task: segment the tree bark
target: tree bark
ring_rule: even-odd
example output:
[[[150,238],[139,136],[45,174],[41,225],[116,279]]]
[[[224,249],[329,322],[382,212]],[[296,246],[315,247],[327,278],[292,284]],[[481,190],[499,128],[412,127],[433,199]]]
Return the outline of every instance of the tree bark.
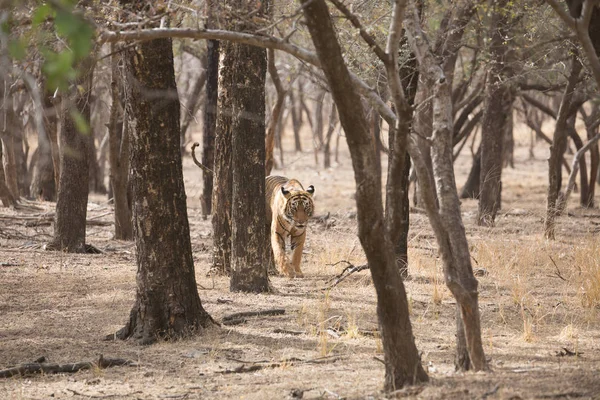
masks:
[[[54,232],[54,239],[47,245],[46,250],[56,250],[77,253],[85,253],[86,222],[89,182],[89,165],[88,158],[90,154],[89,148],[91,135],[89,126],[90,116],[90,100],[93,71],[93,59],[91,55],[80,63],[80,75],[76,82],[75,89],[71,95],[63,98],[63,104],[61,112],[60,157],[60,179],[57,199]],[[69,111],[71,102],[75,111],[87,126],[85,128],[76,122],[74,113]]]
[[[127,99],[127,116],[130,129],[130,143],[131,179],[133,202],[134,233],[138,266],[136,299],[127,324],[115,335],[121,339],[131,338],[143,344],[149,344],[160,338],[177,338],[208,326],[213,320],[203,308],[198,294],[193,263],[180,149],[180,109],[175,80],[171,39],[159,39],[140,43],[124,53]]]
[[[36,161],[33,168],[30,190],[31,196],[36,199],[46,201],[55,201],[59,182],[59,164],[58,145],[56,142],[56,157],[54,156],[55,151],[53,151],[54,143],[57,139],[57,113],[50,95],[46,94],[43,96],[46,113],[44,119],[44,131],[38,130],[38,144]]]
[[[580,198],[580,206],[585,207],[586,202],[589,196],[589,185],[585,154],[582,154],[578,165],[580,180],[579,190]],[[575,145],[577,152],[584,146],[584,144],[581,138],[578,134],[575,128],[575,116],[569,119],[568,128],[568,133],[572,140]],[[574,174],[572,168],[570,175]]]
[[[110,112],[109,129],[109,146],[110,180],[114,202],[115,233],[114,238],[118,240],[133,240],[133,226],[131,205],[129,193],[129,139],[128,124],[123,112],[123,107],[121,101],[124,97],[123,76],[119,69],[120,56],[116,51],[114,44],[111,48],[111,67],[112,73],[111,86],[112,104]]]
[[[231,109],[232,119],[231,123],[233,151],[232,230],[231,274],[230,291],[267,292],[269,288],[267,272],[267,263],[264,257],[264,249],[269,246],[264,220],[266,214],[265,203],[265,86],[267,67],[267,53],[265,49],[233,43],[232,65],[226,65],[234,71],[231,86],[227,87],[232,97]]]
[[[579,74],[582,68],[577,52],[573,53],[571,65],[571,72],[560,106],[555,128],[553,142],[550,148],[550,156],[548,161],[549,167],[549,182],[547,194],[546,216],[544,224],[544,234],[547,239],[555,239],[555,221],[558,210],[557,207],[557,201],[560,190],[562,178],[562,169],[561,162],[566,148],[567,140],[567,122],[569,117],[568,112],[570,108],[576,85],[579,80]]]
[[[212,170],[215,163],[215,137],[217,118],[218,85],[219,77],[219,41],[207,41],[207,55],[206,88],[206,97],[203,118],[203,145],[202,164]],[[203,173],[203,191],[201,197],[202,213],[205,218],[212,213],[213,179],[213,174],[207,174]]]
[[[461,191],[460,195],[460,199],[465,199],[469,198],[474,199],[479,199],[480,193],[481,164],[481,145],[473,158],[472,166],[468,176],[466,182]]]
[[[513,121],[509,116],[512,111],[512,105],[514,97],[509,81],[511,74],[509,67],[509,54],[511,50],[505,43],[505,38],[508,33],[510,13],[505,10],[508,0],[494,0],[492,6],[489,30],[491,36],[490,47],[490,54],[491,60],[489,64],[485,91],[484,112],[482,126],[480,185],[480,193],[477,222],[481,226],[494,226],[496,215],[501,206],[500,202],[501,178],[503,163],[503,144],[507,126]]]
[[[298,93],[299,94],[295,95],[293,89],[290,93],[290,105],[292,116],[292,122],[294,135],[295,151],[298,152],[302,152],[302,147],[300,137],[300,130],[302,126],[302,115],[303,111],[301,105],[302,99],[301,99],[303,87],[299,79],[298,84]]]
[[[266,156],[265,175],[269,176],[275,164],[274,159],[274,153],[276,129],[281,119],[286,93],[281,82],[275,63],[275,51],[272,49],[268,49],[268,67],[269,75],[275,87],[277,96],[275,104],[273,106],[269,123],[267,127],[266,140]]]
[[[332,102],[331,107],[330,114],[328,122],[328,128],[326,136],[323,150],[324,154],[324,168],[328,168],[331,167],[331,140],[337,124],[338,120],[337,114],[337,110],[334,102]]]
[[[389,391],[395,390],[407,385],[428,380],[427,375],[422,367],[414,341],[408,311],[406,292],[398,269],[394,261],[393,247],[384,227],[381,180],[376,164],[374,141],[369,133],[368,124],[359,95],[354,88],[337,40],[327,6],[323,0],[301,0],[304,14],[315,48],[331,90],[333,98],[338,108],[341,123],[346,133],[357,184],[356,197],[360,240],[367,257],[377,294],[377,310],[385,357],[385,389]]]
[[[235,44],[231,42],[221,42],[219,48],[220,56],[218,104],[215,141],[215,153],[213,181],[213,196],[212,200],[213,210],[212,224],[213,228],[213,269],[222,274],[229,274],[231,270],[231,230],[232,184],[232,117],[233,93],[229,90],[233,89],[233,82],[235,74],[234,68],[236,60],[233,49]]]
[[[481,325],[478,304],[478,283],[473,274],[468,243],[462,219],[454,173],[452,152],[453,126],[451,85],[430,48],[425,34],[420,27],[418,15],[412,3],[407,10],[405,24],[411,46],[418,59],[422,80],[433,88],[432,114],[434,139],[431,146],[433,177],[428,176],[429,172],[425,159],[414,142],[409,142],[409,152],[414,162],[420,184],[421,196],[438,243],[444,266],[444,275],[447,286],[457,301],[458,312],[460,316],[457,320],[457,358],[468,359],[470,363],[456,366],[463,369],[486,370],[488,367],[481,339]],[[465,2],[462,6],[467,9],[473,5]],[[439,209],[436,203],[436,193],[439,204]]]

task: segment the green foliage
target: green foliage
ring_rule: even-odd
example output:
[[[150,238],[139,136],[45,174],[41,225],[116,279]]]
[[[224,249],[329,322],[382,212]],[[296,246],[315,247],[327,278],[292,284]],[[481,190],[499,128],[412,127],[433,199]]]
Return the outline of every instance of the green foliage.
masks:
[[[91,129],[88,123],[83,115],[73,108],[71,111],[70,109],[70,116],[72,119],[78,132],[82,134],[86,135],[90,134],[91,130]]]
[[[42,71],[46,79],[46,90],[51,91],[59,90],[64,91],[78,76],[77,68],[80,61],[89,55],[92,50],[95,34],[93,26],[86,20],[81,10],[75,8],[76,1],[71,0],[61,0],[47,3],[40,2],[28,13],[31,23],[30,28],[24,30],[10,21],[2,25],[3,31],[9,36],[8,47],[9,56],[14,60],[19,61],[29,58],[30,61],[38,55],[42,56]],[[14,14],[22,18],[19,7],[15,7]]]

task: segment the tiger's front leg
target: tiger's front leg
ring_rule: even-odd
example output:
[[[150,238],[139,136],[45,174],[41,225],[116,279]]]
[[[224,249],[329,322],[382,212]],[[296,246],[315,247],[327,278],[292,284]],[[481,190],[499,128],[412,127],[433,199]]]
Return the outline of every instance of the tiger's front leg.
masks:
[[[292,236],[291,241],[291,247],[293,252],[292,255],[292,266],[295,273],[297,277],[304,277],[303,273],[300,268],[301,259],[305,241],[306,235],[306,230],[300,235],[296,236]]]
[[[277,231],[277,225],[276,218],[274,218],[271,227],[271,244],[273,252],[275,264],[278,270],[289,277],[293,277],[295,276],[293,268],[290,265],[285,253],[285,234],[281,233]]]

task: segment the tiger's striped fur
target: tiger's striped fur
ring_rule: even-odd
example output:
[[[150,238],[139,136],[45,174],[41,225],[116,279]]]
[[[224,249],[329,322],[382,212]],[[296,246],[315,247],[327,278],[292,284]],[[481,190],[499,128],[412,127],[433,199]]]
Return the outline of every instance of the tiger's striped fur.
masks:
[[[267,222],[270,227],[270,238],[275,264],[279,271],[290,277],[303,277],[300,267],[301,258],[306,236],[306,229],[308,220],[314,212],[313,194],[315,189],[311,184],[306,191],[298,180],[277,176],[267,176],[266,181],[266,198]],[[292,259],[290,264],[285,251],[285,241],[290,236]]]

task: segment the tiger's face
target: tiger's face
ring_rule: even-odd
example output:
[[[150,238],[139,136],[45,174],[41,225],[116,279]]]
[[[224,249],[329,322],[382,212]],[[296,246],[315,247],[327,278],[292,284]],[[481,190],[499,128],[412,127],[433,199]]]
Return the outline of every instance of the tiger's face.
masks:
[[[297,190],[293,188],[287,189],[284,185],[281,188],[282,193],[286,200],[284,211],[285,218],[297,228],[305,228],[309,218],[313,215],[314,209],[314,205],[312,197],[314,192],[314,186],[310,185],[306,191],[302,190]]]

